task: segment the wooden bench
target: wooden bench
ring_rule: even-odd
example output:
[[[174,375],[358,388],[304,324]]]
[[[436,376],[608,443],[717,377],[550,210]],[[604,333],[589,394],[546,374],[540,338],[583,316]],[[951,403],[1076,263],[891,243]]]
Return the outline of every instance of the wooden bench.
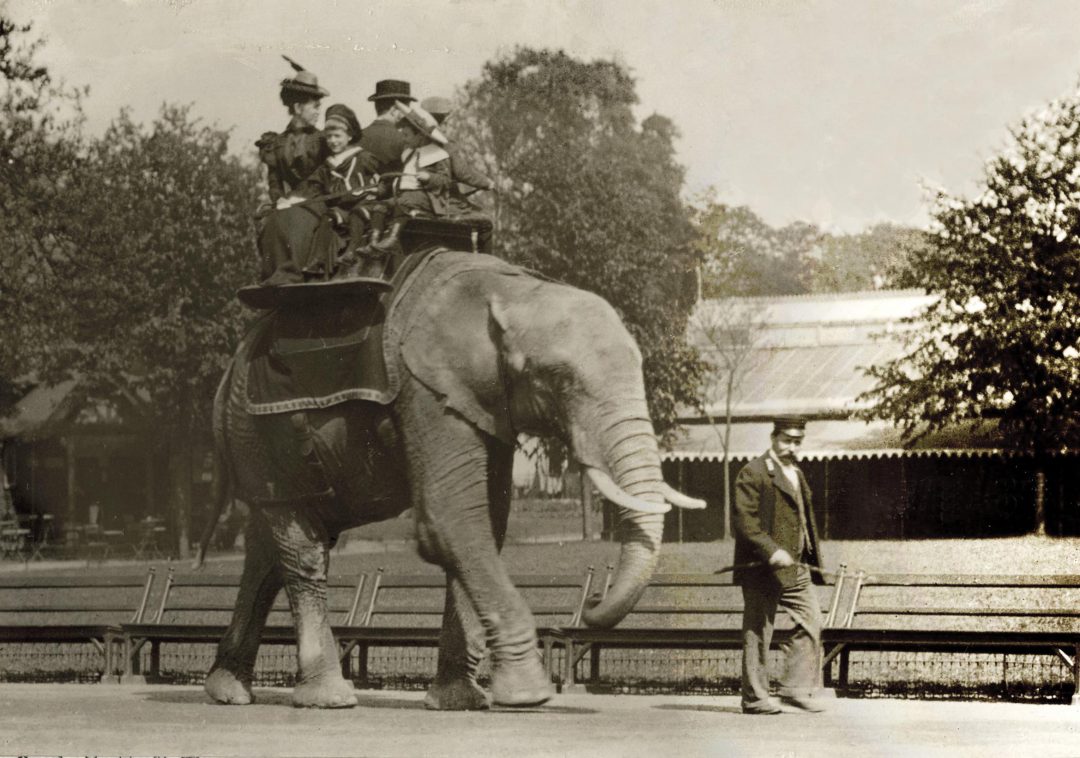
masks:
[[[102,657],[102,681],[113,681],[116,670],[116,650],[122,638],[121,627],[125,621],[136,623],[142,620],[146,612],[154,581],[155,569],[151,567],[145,571],[133,574],[107,576],[60,576],[38,575],[0,576],[0,643],[86,643],[92,645]]]
[[[151,620],[123,624],[120,628],[123,644],[124,673],[121,682],[139,683],[161,678],[161,645],[167,643],[217,643],[224,635],[233,612],[240,577],[198,573],[176,574],[171,568],[157,603],[157,610]],[[350,628],[355,622],[367,578],[365,573],[357,575],[331,575],[327,585],[328,611],[341,627]],[[276,599],[260,639],[265,644],[296,644],[296,635],[286,594],[282,590]],[[150,645],[149,668],[144,672],[142,662],[142,649]],[[347,676],[348,651],[343,651],[341,656]]]
[[[344,647],[345,656],[358,649],[358,680],[368,680],[370,650],[374,647],[438,647],[445,600],[446,585],[444,574],[386,575],[380,567],[374,577],[365,612],[356,626],[334,628],[335,636]],[[551,632],[561,624],[577,625],[592,585],[594,570],[590,566],[583,575],[518,575],[510,578],[523,595],[537,621],[537,631],[548,673],[552,670],[552,645],[556,642]]]
[[[742,645],[741,623],[743,610],[741,588],[733,583],[729,574],[655,574],[638,603],[616,628],[598,629],[574,625],[550,630],[547,646],[558,645],[564,648],[563,664],[559,679],[563,692],[599,684],[602,651],[614,649],[634,650],[651,649],[678,650],[740,650]],[[838,606],[839,597],[834,586],[817,586],[823,613],[823,626],[831,625],[842,611]],[[791,626],[778,626],[773,635],[773,647],[777,647],[791,637]],[[577,670],[587,653],[590,658],[588,679],[582,683]],[[604,594],[613,570],[609,565]],[[786,616],[778,613],[778,624],[784,624]]]
[[[850,653],[858,651],[1043,654],[1059,658],[1071,672],[1074,688],[1072,704],[1080,704],[1080,575],[983,575],[869,574],[841,574],[837,581],[838,593],[845,595],[846,613],[824,635],[826,672],[831,673],[830,662],[839,658],[837,688],[844,691],[849,685]]]

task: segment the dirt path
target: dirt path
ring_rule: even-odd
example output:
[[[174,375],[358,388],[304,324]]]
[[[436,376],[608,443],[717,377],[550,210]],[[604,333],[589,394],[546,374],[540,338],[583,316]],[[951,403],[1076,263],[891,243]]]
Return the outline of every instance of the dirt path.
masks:
[[[733,697],[560,695],[547,708],[481,713],[434,713],[423,710],[421,692],[361,691],[361,708],[345,711],[305,711],[289,708],[287,690],[257,689],[259,703],[245,708],[211,705],[196,686],[0,685],[0,712],[3,716],[0,755],[182,755],[469,756],[619,756],[769,756],[842,758],[846,756],[1074,756],[1080,754],[1080,708],[1046,705],[837,699],[828,713],[817,715],[793,713],[769,717],[742,716]]]

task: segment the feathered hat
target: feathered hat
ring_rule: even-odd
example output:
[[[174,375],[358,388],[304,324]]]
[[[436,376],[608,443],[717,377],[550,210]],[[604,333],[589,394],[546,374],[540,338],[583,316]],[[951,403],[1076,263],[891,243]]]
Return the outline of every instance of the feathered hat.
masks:
[[[296,73],[294,77],[284,79],[281,83],[282,93],[291,92],[313,98],[320,98],[328,96],[329,92],[318,85],[317,76],[287,56],[281,56],[290,64]]]

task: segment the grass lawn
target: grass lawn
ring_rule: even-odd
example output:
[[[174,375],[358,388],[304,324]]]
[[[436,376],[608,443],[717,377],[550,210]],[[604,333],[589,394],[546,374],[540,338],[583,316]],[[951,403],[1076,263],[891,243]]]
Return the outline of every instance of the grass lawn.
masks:
[[[835,569],[844,562],[850,570],[862,569],[870,573],[975,573],[998,574],[1080,574],[1080,538],[1026,537],[991,539],[898,541],[827,541],[822,546],[824,568]],[[608,542],[565,541],[539,544],[510,542],[504,549],[504,558],[511,573],[571,573],[593,565],[598,571],[618,559],[619,544]],[[710,543],[667,543],[662,547],[658,571],[666,573],[704,573],[732,564],[734,541],[722,540]],[[383,566],[389,571],[438,571],[418,557],[413,549],[380,549],[378,543],[365,543],[364,548],[373,552],[353,552],[360,547],[354,542],[332,556],[333,571],[367,570]]]

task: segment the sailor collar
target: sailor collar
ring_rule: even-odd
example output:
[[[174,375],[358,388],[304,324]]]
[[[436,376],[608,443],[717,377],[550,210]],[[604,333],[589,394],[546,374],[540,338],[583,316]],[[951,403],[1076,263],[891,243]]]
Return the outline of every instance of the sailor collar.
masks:
[[[330,155],[326,159],[327,164],[332,168],[338,168],[363,151],[360,146],[352,146],[339,153]]]
[[[439,145],[432,143],[428,143],[418,148],[404,151],[401,159],[404,164],[415,164],[417,168],[423,168],[434,164],[440,161],[449,159],[449,154]]]

